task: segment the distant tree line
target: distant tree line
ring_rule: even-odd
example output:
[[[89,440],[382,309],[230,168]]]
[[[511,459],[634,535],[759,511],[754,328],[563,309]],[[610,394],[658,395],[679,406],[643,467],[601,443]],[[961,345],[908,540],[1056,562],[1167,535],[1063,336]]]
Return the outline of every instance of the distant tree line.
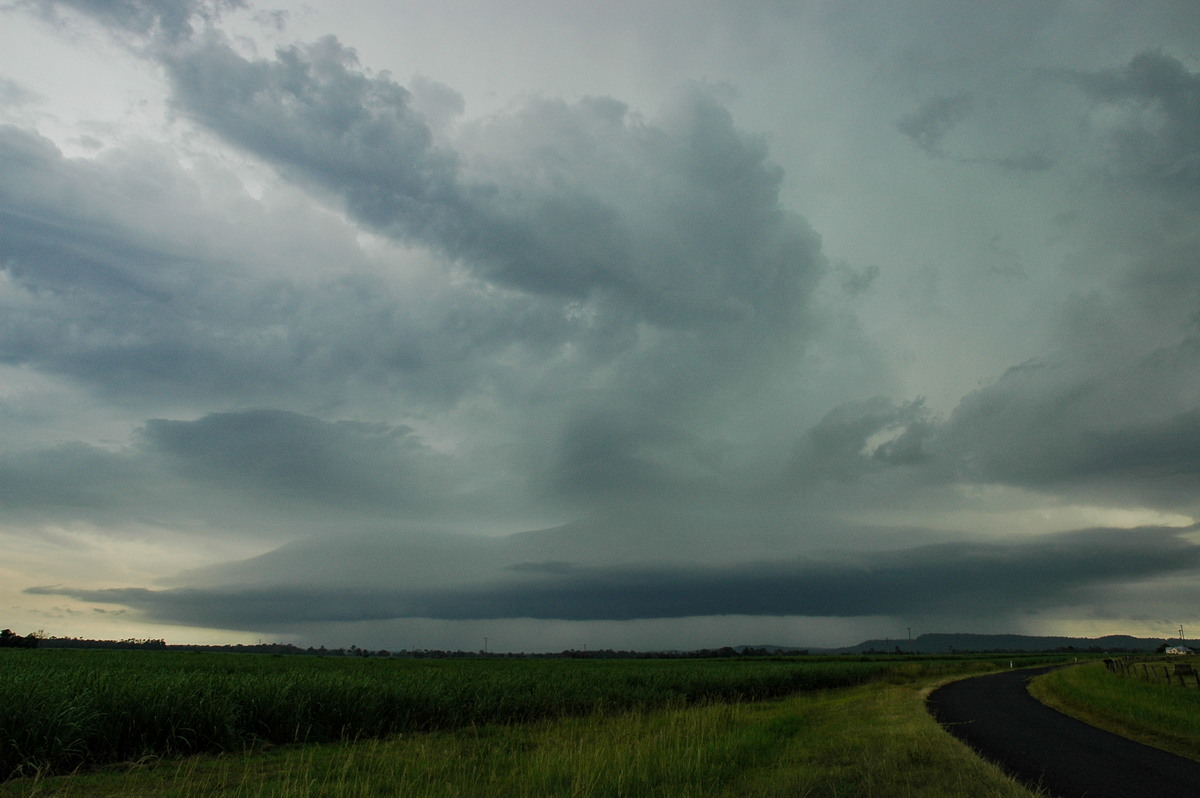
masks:
[[[352,645],[347,648],[301,647],[286,643],[211,645],[169,644],[163,639],[130,638],[119,640],[100,640],[83,638],[48,636],[39,631],[23,637],[6,628],[0,634],[0,647],[155,650],[347,657],[388,657],[418,659],[453,659],[457,658],[516,659],[697,659],[760,657],[793,657],[811,654],[854,656],[897,656],[912,658],[952,655],[1055,653],[1145,653],[1155,649],[1119,646],[1084,645],[1011,647],[1007,646],[948,646],[940,655],[930,651],[903,651],[899,645],[890,648],[870,646],[864,648],[819,650],[745,646],[663,651],[647,651],[600,649],[571,649],[555,652],[501,652],[478,650],[411,649],[397,651],[367,649]],[[1163,642],[1157,649],[1161,654],[1168,644]]]
[[[788,650],[784,652],[772,648],[728,647],[682,651],[642,651],[603,649],[583,650],[569,649],[557,652],[539,653],[428,649],[417,649],[397,651],[367,649],[352,645],[348,648],[307,647],[303,648],[288,643],[273,643],[213,645],[169,644],[162,639],[131,638],[119,640],[105,640],[71,637],[47,636],[37,633],[24,637],[17,636],[9,630],[3,630],[3,646],[52,648],[138,650],[193,651],[347,657],[388,657],[422,659],[484,658],[493,659],[704,659],[738,657],[794,656],[807,654],[808,650]]]
[[[336,649],[308,649],[303,653],[323,655],[390,656],[400,658],[433,659],[474,658],[499,659],[703,659],[745,657],[770,657],[807,655],[809,651],[792,649],[781,651],[776,649],[747,647],[727,647],[678,651],[647,651],[600,649],[585,650],[569,649],[556,652],[541,652],[535,653],[429,649],[402,650],[393,653],[387,651],[373,652],[352,646],[350,650]]]
[[[50,636],[41,639],[41,647],[46,648],[114,649],[125,650],[164,650],[168,647],[163,639],[130,638],[118,640],[102,640],[79,638]]]
[[[26,636],[21,636],[6,628],[0,631],[0,648],[37,648],[40,640],[38,633],[32,633]]]

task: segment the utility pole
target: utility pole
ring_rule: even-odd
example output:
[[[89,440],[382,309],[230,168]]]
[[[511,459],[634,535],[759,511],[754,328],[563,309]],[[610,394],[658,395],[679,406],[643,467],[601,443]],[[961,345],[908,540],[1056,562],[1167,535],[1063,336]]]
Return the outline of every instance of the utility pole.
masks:
[[[486,635],[484,638],[484,653],[487,653],[488,649],[488,638]]]

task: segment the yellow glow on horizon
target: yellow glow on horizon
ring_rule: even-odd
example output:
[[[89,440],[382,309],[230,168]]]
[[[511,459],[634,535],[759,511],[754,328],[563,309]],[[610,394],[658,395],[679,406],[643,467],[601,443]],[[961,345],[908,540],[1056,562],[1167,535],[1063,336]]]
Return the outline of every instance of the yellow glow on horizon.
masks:
[[[1198,519],[1188,515],[1141,507],[1108,507],[1085,504],[1056,504],[1039,495],[1013,488],[989,488],[972,490],[972,507],[962,506],[928,510],[908,508],[864,511],[845,517],[847,521],[890,527],[912,526],[947,532],[977,533],[986,536],[1038,535],[1097,527],[1132,529],[1145,526],[1188,527],[1196,524]]]
[[[84,523],[0,527],[0,605],[7,608],[0,625],[22,635],[43,630],[49,636],[97,639],[164,639],[169,643],[231,644],[257,642],[261,635],[255,633],[154,623],[119,605],[75,600],[67,596],[25,593],[28,588],[54,585],[68,588],[91,589],[142,587],[154,589],[162,575],[221,561],[243,559],[274,548],[277,543],[196,537],[156,528],[126,528],[119,532]]]

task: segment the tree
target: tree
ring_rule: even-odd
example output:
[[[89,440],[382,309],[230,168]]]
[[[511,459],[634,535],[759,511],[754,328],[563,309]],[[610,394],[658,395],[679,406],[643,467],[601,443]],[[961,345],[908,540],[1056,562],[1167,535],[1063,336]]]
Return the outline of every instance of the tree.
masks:
[[[36,648],[38,644],[38,638],[34,633],[24,637],[15,634],[11,629],[7,629],[0,630],[0,647],[25,648]]]

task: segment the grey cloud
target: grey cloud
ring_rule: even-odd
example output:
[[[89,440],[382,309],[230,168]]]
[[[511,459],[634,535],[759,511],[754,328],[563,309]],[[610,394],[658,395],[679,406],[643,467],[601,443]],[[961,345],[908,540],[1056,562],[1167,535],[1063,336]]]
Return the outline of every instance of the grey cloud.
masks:
[[[736,129],[731,114],[703,86],[690,89],[652,125],[608,98],[586,98],[576,103],[534,99],[509,113],[482,120],[464,133],[456,152],[439,149],[407,90],[383,76],[367,76],[352,52],[330,37],[310,46],[280,51],[273,61],[244,59],[218,39],[206,38],[164,54],[177,105],[209,128],[281,169],[340,197],[354,219],[383,233],[426,245],[461,262],[480,280],[560,315],[568,332],[543,364],[529,363],[543,385],[586,385],[577,396],[604,397],[603,403],[617,408],[605,433],[624,441],[620,427],[641,430],[689,426],[689,418],[727,386],[794,358],[817,325],[811,296],[825,269],[817,238],[803,221],[780,207],[781,170],[767,159],[765,143]],[[601,452],[580,443],[598,427],[586,405],[564,411],[561,450],[570,484],[572,471],[613,474],[634,463],[629,450]]]
[[[24,4],[31,6],[52,17],[58,9],[67,8],[83,12],[117,32],[141,36],[154,35],[164,36],[169,40],[179,40],[189,37],[195,32],[193,21],[211,22],[226,10],[246,6],[245,0],[42,0],[38,2],[24,0]]]
[[[521,569],[519,579],[508,577],[481,584],[462,584],[420,589],[364,587],[356,589],[291,586],[272,587],[79,590],[61,587],[30,588],[27,593],[65,595],[81,601],[128,606],[157,621],[229,628],[264,629],[301,622],[368,620],[411,617],[451,619],[526,618],[578,620],[617,620],[722,615],[822,616],[921,615],[952,611],[960,617],[991,617],[1022,614],[1083,600],[1097,592],[1135,580],[1190,571],[1200,565],[1200,547],[1181,537],[1192,529],[1144,528],[1130,530],[1090,529],[1008,544],[948,544],[822,560],[806,559],[713,566],[561,567]]]
[[[935,97],[928,100],[916,111],[901,118],[897,123],[897,128],[912,140],[921,149],[931,156],[942,156],[942,141],[968,113],[972,103],[968,94],[955,94],[957,95]]]
[[[352,573],[356,584],[376,591],[394,588],[429,590],[468,583],[481,584],[514,574],[567,574],[652,563],[673,568],[691,567],[720,568],[734,561],[769,561],[803,557],[809,550],[851,548],[881,552],[896,548],[898,540],[908,545],[943,543],[952,536],[915,528],[885,529],[849,525],[795,513],[772,514],[757,506],[753,511],[732,513],[728,509],[701,507],[695,503],[684,511],[656,512],[630,504],[586,520],[498,537],[464,534],[452,527],[403,523],[398,518],[374,531],[348,530],[320,530],[311,538],[296,541],[249,560],[217,564],[179,574],[163,584],[174,587],[233,589],[306,585],[332,589],[345,584],[345,574]]]
[[[653,124],[609,98],[587,98],[575,103],[533,100],[509,113],[481,120],[459,137],[455,151],[437,143],[412,94],[385,75],[372,75],[332,36],[261,60],[243,57],[215,32],[159,47],[178,110],[317,193],[337,200],[357,223],[455,260],[477,279],[417,317],[386,307],[395,298],[374,290],[366,276],[347,277],[314,291],[287,284],[228,286],[198,268],[170,269],[181,281],[164,286],[155,269],[131,275],[127,264],[140,258],[121,247],[142,243],[127,230],[99,230],[117,239],[85,241],[90,262],[74,271],[97,276],[114,294],[122,279],[136,298],[133,317],[94,307],[88,318],[97,333],[69,342],[52,322],[38,326],[31,312],[12,330],[13,362],[36,362],[113,387],[147,387],[184,397],[189,386],[261,406],[292,405],[296,388],[315,393],[343,378],[374,387],[398,386],[413,398],[444,406],[478,390],[509,390],[551,412],[544,418],[564,431],[560,457],[571,461],[578,430],[592,425],[589,402],[619,406],[619,426],[635,429],[683,428],[732,386],[793,363],[820,323],[811,298],[825,268],[818,237],[779,202],[782,171],[768,159],[764,140],[738,131],[728,110],[704,87],[690,88]],[[31,230],[29,260],[43,282],[62,254]],[[64,182],[80,182],[82,170],[46,154],[36,176],[54,165]],[[44,221],[78,229],[61,201],[43,203]],[[70,316],[76,302],[59,295],[50,319]],[[217,295],[241,300],[216,305]]]
[[[24,514],[52,509],[61,517],[103,517],[126,502],[121,498],[137,485],[144,487],[151,472],[133,457],[81,444],[69,444],[39,451],[0,453],[0,505],[11,520]],[[147,498],[143,489],[141,493],[142,502]]]
[[[890,466],[918,464],[929,458],[923,444],[933,431],[933,423],[920,400],[899,406],[882,396],[864,402],[844,404],[832,410],[807,432],[796,448],[790,467],[791,476],[802,483],[811,484],[826,480],[851,481],[878,469]]]
[[[1188,72],[1181,60],[1162,52],[1143,52],[1133,58],[1127,66],[1119,69],[1077,75],[1078,84],[1095,100],[1107,104],[1151,111],[1151,116],[1132,114],[1113,132],[1123,164],[1137,175],[1167,182],[1195,186],[1200,180],[1200,74]]]
[[[130,522],[158,523],[184,529],[199,520],[203,534],[215,527],[266,534],[298,509],[308,516],[292,522],[294,533],[318,519],[327,524],[332,516],[351,526],[377,519],[417,518],[434,510],[472,507],[480,500],[467,485],[473,470],[431,451],[408,428],[358,422],[328,422],[291,412],[269,410],[211,414],[194,421],[152,419],[136,432],[133,444],[116,452],[82,444],[0,453],[0,505],[10,520],[25,518],[60,521],[83,518],[117,527]]]
[[[870,265],[861,270],[856,270],[844,265],[837,270],[842,274],[842,288],[849,296],[856,296],[867,291],[878,278],[880,273],[879,267],[875,265]]]
[[[382,507],[397,508],[430,502],[444,487],[429,476],[429,465],[436,459],[408,428],[357,422],[326,422],[295,413],[266,410],[209,415],[196,421],[149,420],[139,433],[142,446],[164,455],[189,479],[227,489],[265,495],[272,502],[286,501],[318,504],[365,512]]]
[[[463,534],[442,524],[427,526],[403,522],[394,513],[378,531],[347,528],[323,529],[315,536],[293,541],[267,553],[246,560],[216,564],[187,571],[160,582],[170,587],[207,590],[239,591],[266,588],[287,590],[299,587],[334,591],[347,587],[349,582],[368,592],[382,590],[430,590],[444,585],[480,581],[505,570],[505,563],[520,564],[528,555],[537,556],[537,549],[511,544],[509,539]]]
[[[286,10],[278,9],[271,10],[263,10],[255,12],[253,16],[254,20],[265,27],[281,32],[287,28],[290,12]]]
[[[923,103],[918,110],[901,118],[896,124],[896,128],[928,155],[937,158],[949,157],[942,143],[972,112],[973,100],[968,94],[961,93],[956,95],[935,97]],[[975,155],[957,155],[952,158],[957,163],[990,165],[1013,173],[1040,173],[1053,168],[1055,161],[1048,153],[1037,151],[1030,151],[1001,157]]]
[[[429,285],[421,296],[405,296],[381,277],[336,261],[361,255],[336,241],[323,252],[318,230],[308,239],[321,272],[318,278],[288,277],[298,243],[272,235],[274,209],[241,195],[208,197],[190,174],[154,155],[117,151],[90,161],[68,159],[36,133],[5,126],[0,131],[0,157],[6,179],[0,183],[0,219],[6,232],[2,269],[13,279],[0,324],[0,359],[82,379],[125,401],[324,404],[349,382],[364,392],[408,390],[410,400],[438,405],[452,400],[497,369],[491,358],[499,350],[543,360],[580,328],[557,308],[522,296],[486,297],[471,288]],[[227,239],[231,248],[247,238],[264,251],[236,256],[247,262],[229,261],[214,243]],[[187,248],[201,229],[212,232],[201,247]],[[223,202],[239,210],[241,219],[227,218]]]
[[[283,169],[342,196],[351,213],[372,226],[411,236],[440,238],[451,244],[462,235],[463,199],[456,184],[456,160],[451,154],[436,150],[424,119],[410,108],[410,92],[384,76],[370,77],[359,68],[355,52],[330,36],[307,46],[280,50],[273,61],[244,59],[221,39],[210,36],[165,52],[164,59],[172,80],[174,102],[196,120]]]
[[[836,407],[798,441],[787,472],[793,489],[821,488],[826,501],[835,501],[825,490],[837,483],[850,492],[840,501],[867,500],[867,491],[882,489],[892,502],[920,491],[961,484],[1004,484],[1105,506],[1138,506],[1191,514],[1200,511],[1194,486],[1200,483],[1200,410],[1195,401],[1200,384],[1200,340],[1193,336],[1145,355],[1107,351],[1100,339],[1095,359],[1065,358],[1029,362],[1010,369],[997,382],[966,395],[947,419],[932,418],[919,401],[900,405],[882,397]]]
[[[130,228],[118,213],[137,214],[139,203],[113,203],[130,182],[131,173],[146,162],[88,164],[68,161],[44,138],[8,126],[0,131],[0,162],[4,163],[6,179],[0,183],[0,215],[6,234],[3,267],[19,289],[6,297],[5,317],[0,326],[0,357],[11,363],[27,363],[88,378],[117,390],[143,391],[155,384],[182,383],[194,389],[203,384],[248,382],[251,378],[233,357],[205,345],[213,341],[199,331],[218,323],[222,314],[203,319],[196,306],[213,303],[213,297],[204,298],[205,290],[227,282],[159,234]],[[142,171],[137,192],[155,194],[155,170]],[[228,298],[209,307],[229,308]],[[170,197],[183,205],[186,197]]]
[[[1047,171],[1054,167],[1054,159],[1042,153],[1031,152],[1020,155],[994,159],[994,163],[1004,169],[1017,172],[1035,173]]]
[[[10,359],[92,381],[119,395],[167,397],[205,409],[215,404],[303,409],[347,401],[346,384],[358,395],[392,392],[411,411],[439,413],[480,398],[497,409],[491,427],[498,439],[515,435],[516,464],[544,500],[598,501],[636,485],[643,498],[708,484],[720,474],[721,447],[701,430],[744,386],[795,369],[822,320],[812,298],[826,268],[817,235],[779,202],[783,171],[769,159],[765,139],[743,133],[710,88],[690,85],[656,118],[649,121],[612,98],[588,97],[572,103],[536,98],[449,132],[448,117],[461,109],[461,97],[431,81],[417,80],[412,93],[385,73],[373,74],[335,37],[279,50],[270,58],[245,57],[212,28],[142,48],[166,69],[174,109],[347,213],[355,223],[453,262],[431,300],[398,297],[361,272],[302,287],[289,281],[229,283],[207,264],[164,265],[168,260],[138,232],[102,218],[79,248],[88,258],[60,279],[69,285],[77,272],[100,285],[79,336],[68,339],[57,320],[79,314],[77,296],[38,294],[62,259],[60,239],[22,224],[31,249],[9,270],[20,275],[28,302],[9,327]],[[28,170],[36,187],[48,172],[73,189],[103,182],[54,152]],[[41,202],[39,223],[80,230],[70,203],[58,198]],[[120,23],[135,33],[146,26],[131,18]],[[26,199],[14,188],[13,207],[27,207]]]
[[[114,151],[91,161],[69,159],[38,135],[10,127],[0,134],[0,154],[12,179],[0,184],[0,213],[10,234],[3,269],[13,280],[0,329],[0,354],[6,360],[97,385],[107,398],[136,405],[209,408],[213,403],[304,408],[372,396],[438,412],[471,395],[499,395],[511,409],[493,428],[501,440],[515,417],[536,415],[541,432],[527,441],[509,470],[541,461],[547,470],[530,477],[551,494],[586,499],[613,495],[614,480],[639,486],[644,497],[680,482],[673,470],[711,472],[704,463],[719,460],[691,430],[694,417],[730,388],[794,357],[808,331],[806,298],[822,267],[817,242],[807,227],[778,208],[778,170],[764,162],[763,146],[737,133],[727,112],[701,93],[685,97],[673,114],[695,128],[668,135],[636,125],[609,101],[539,106],[484,138],[525,140],[549,116],[560,117],[536,152],[558,147],[563,174],[552,184],[590,183],[589,169],[608,171],[590,158],[599,134],[611,149],[614,172],[587,207],[621,209],[640,242],[613,266],[645,277],[662,301],[612,295],[575,299],[537,292],[487,291],[447,279],[406,297],[371,273],[335,271],[315,279],[258,276],[257,264],[226,260],[208,248],[199,259],[182,243],[200,225],[238,240],[271,218],[269,207],[240,195],[233,198],[241,218],[224,218],[186,172],[154,155]],[[603,238],[603,224],[575,218],[583,226],[554,232],[566,263],[572,231]],[[534,171],[530,152],[519,149],[513,159],[492,160],[494,170],[507,163],[522,174]],[[655,220],[682,226],[662,249]],[[514,205],[544,189],[514,181]],[[687,142],[694,139],[716,163],[706,165]],[[687,274],[658,273],[660,260]],[[547,443],[545,433],[556,430],[562,439]],[[651,314],[658,324],[638,327]],[[555,205],[549,192],[538,204]]]
[[[0,457],[0,512],[19,535],[64,524],[133,532],[298,541],[258,558],[183,573],[151,590],[64,594],[121,601],[155,618],[255,629],[303,618],[665,618],[704,613],[855,615],[1025,611],[1087,603],[1112,582],[1193,576],[1197,558],[1181,531],[1093,532],[1000,545],[940,545],[992,530],[1014,495],[1070,516],[1081,505],[1196,513],[1200,442],[1195,195],[1198,79],[1182,59],[1150,52],[1107,72],[1077,70],[1155,41],[1182,48],[1188,5],[1082,14],[1055,6],[939,7],[932,27],[903,7],[806,12],[806,23],[701,8],[694,27],[714,36],[715,57],[678,59],[644,30],[667,31],[665,13],[629,41],[639,55],[609,77],[570,57],[561,84],[576,97],[644,77],[649,63],[742,83],[740,96],[692,84],[652,114],[607,96],[562,101],[534,95],[482,116],[453,89],[420,76],[401,85],[333,36],[271,52],[239,37],[255,9],[220,27],[215,16],[236,4],[196,0],[51,0],[25,5],[65,24],[91,14],[164,82],[173,116],[169,132],[129,108],[93,158],[69,158],[31,130],[0,129],[0,368],[19,385],[4,387],[3,407],[59,399],[15,421]],[[827,270],[819,237],[780,201],[789,192],[815,212],[850,261],[880,268]],[[910,528],[865,532],[830,519],[896,510],[891,519],[955,518],[963,532]],[[510,64],[486,81],[463,80],[466,98],[491,81],[504,93],[537,68]],[[452,533],[554,524],[593,519],[491,541]],[[924,171],[896,154],[910,140],[910,153],[977,167]],[[51,132],[78,143],[50,100],[36,110]],[[632,23],[607,21],[578,40],[595,47]],[[121,438],[126,444],[46,446],[67,437]],[[166,142],[117,144],[133,124]],[[913,274],[941,280],[937,292],[912,294]],[[654,78],[628,92],[661,103]],[[868,53],[850,65],[817,53]],[[1048,355],[984,383],[1033,352]],[[295,24],[325,24],[319,9]]]
[[[980,482],[1001,482],[1040,490],[1077,492],[1099,503],[1134,503],[1193,513],[1198,509],[1194,487],[1200,479],[1200,410],[1194,402],[1200,370],[1200,341],[1189,337],[1177,346],[1164,348],[1133,362],[1119,360],[1100,366],[1063,362],[1030,363],[1010,370],[997,382],[966,397],[929,444],[929,451],[951,465],[955,479]]]
[[[18,107],[42,102],[45,98],[15,81],[4,77],[0,77],[0,107]]]
[[[677,442],[682,433],[665,425],[650,424],[643,420],[623,418],[614,413],[589,415],[576,420],[566,432],[560,445],[560,459],[553,470],[556,488],[568,494],[618,497],[624,501],[636,496],[644,498],[669,487],[671,478],[669,470],[654,460],[654,449]]]
[[[1179,220],[1181,230],[1178,236],[1165,236],[1152,248],[1138,253],[1140,260],[1129,267],[1118,284],[1118,290],[1128,299],[1128,303],[1122,310],[1131,316],[1137,314],[1147,329],[1178,327],[1195,332],[1200,330],[1200,271],[1197,260],[1197,252],[1200,245],[1200,228],[1187,229],[1187,219],[1186,215]]]
[[[450,87],[421,74],[417,74],[411,79],[407,88],[411,93],[410,99],[411,107],[423,118],[435,137],[447,134],[454,120],[465,112],[465,100],[461,93]]]
[[[411,93],[385,76],[368,76],[352,52],[330,36],[312,45],[281,50],[273,61],[243,59],[223,42],[209,38],[164,54],[178,106],[203,124],[256,155],[339,196],[355,219],[383,232],[419,242],[462,260],[487,281],[525,292],[577,300],[597,299],[601,310],[614,304],[666,328],[745,320],[750,314],[765,315],[780,323],[800,312],[822,266],[812,232],[778,206],[780,170],[766,160],[765,146],[735,130],[730,114],[705,91],[691,91],[659,129],[630,118],[619,102],[593,98],[574,104],[536,100],[509,117],[486,120],[478,129],[468,169],[457,154],[435,146],[427,123],[413,108]]]
[[[556,561],[545,561],[543,562],[522,562],[507,566],[507,570],[519,572],[555,574],[571,574],[580,571],[579,566],[568,562]]]

